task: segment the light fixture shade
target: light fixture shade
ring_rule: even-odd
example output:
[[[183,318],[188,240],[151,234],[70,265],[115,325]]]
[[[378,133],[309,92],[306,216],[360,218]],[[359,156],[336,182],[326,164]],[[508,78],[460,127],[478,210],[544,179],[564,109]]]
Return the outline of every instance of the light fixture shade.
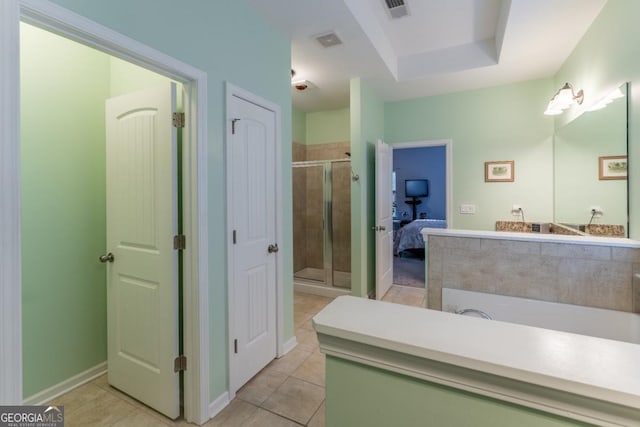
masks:
[[[625,96],[623,92],[621,91],[620,87],[618,87],[612,91],[607,97],[608,98],[612,100],[622,98]]]
[[[593,105],[586,110],[589,111],[594,111],[599,110],[604,108],[615,100],[622,98],[625,96],[619,87],[609,93],[603,98]]]
[[[544,115],[552,116],[562,114],[564,110],[560,109],[559,109],[553,106],[551,101],[544,112]]]
[[[573,103],[574,97],[572,89],[565,85],[558,93],[555,97],[555,101],[561,109],[565,109],[569,107]]]

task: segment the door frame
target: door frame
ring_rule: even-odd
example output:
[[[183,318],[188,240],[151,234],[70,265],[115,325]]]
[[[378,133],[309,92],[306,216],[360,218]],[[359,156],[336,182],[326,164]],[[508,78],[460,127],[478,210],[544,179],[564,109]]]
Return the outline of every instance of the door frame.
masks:
[[[184,85],[186,122],[183,137],[183,226],[188,245],[184,253],[184,303],[184,352],[189,361],[189,369],[184,372],[184,415],[186,420],[201,424],[210,418],[209,383],[208,240],[198,236],[208,236],[207,211],[207,74],[202,71],[51,2],[39,0],[3,0],[0,4],[0,57],[7,59],[0,64],[0,163],[0,314],[0,352],[3,362],[0,366],[0,403],[22,404],[21,242],[20,223],[20,104],[20,40],[19,23],[23,21],[145,68],[180,82]]]
[[[446,189],[446,212],[447,228],[453,228],[453,184],[452,157],[453,141],[450,139],[444,139],[442,140],[431,140],[390,143],[392,150],[416,148],[423,148],[441,146],[445,146],[445,155],[446,177],[445,181]]]
[[[226,142],[225,146],[226,156],[226,172],[227,192],[226,196],[227,216],[225,229],[227,236],[227,269],[228,273],[227,286],[228,357],[229,361],[228,380],[229,398],[233,399],[238,388],[235,372],[237,368],[234,364],[234,350],[232,342],[237,326],[231,311],[234,300],[231,284],[234,283],[234,262],[233,239],[230,223],[233,213],[231,196],[232,188],[231,153],[227,146],[231,140],[232,124],[231,101],[234,96],[273,112],[275,121],[275,173],[276,241],[283,245],[282,181],[282,170],[281,113],[280,106],[226,81]],[[276,256],[276,357],[281,357],[297,345],[295,337],[284,343],[284,314],[283,263],[282,256]]]
[[[393,218],[392,212],[393,190],[391,183],[391,179],[393,175],[393,165],[394,151],[393,146],[381,139],[377,139],[375,146],[375,197],[374,230],[375,250],[376,254],[375,259],[375,299],[382,300],[393,285],[393,247],[394,243]],[[385,257],[382,255],[385,248],[389,250],[389,257],[387,260],[389,268],[383,272]],[[384,165],[382,161],[383,156],[388,158],[388,168],[383,168]],[[387,281],[383,280],[387,275],[383,274],[388,272],[390,276]],[[389,199],[389,204],[383,203],[385,200],[385,194]],[[390,175],[384,176],[383,172],[390,172]],[[388,217],[383,215],[388,213]],[[387,237],[389,241],[385,243]],[[384,190],[387,189],[388,193]]]

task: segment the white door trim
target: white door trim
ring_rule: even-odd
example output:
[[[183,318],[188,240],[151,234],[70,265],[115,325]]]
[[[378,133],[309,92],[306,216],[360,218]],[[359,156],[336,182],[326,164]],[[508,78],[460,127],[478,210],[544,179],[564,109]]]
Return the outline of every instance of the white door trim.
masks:
[[[452,147],[453,141],[450,139],[444,139],[442,140],[430,140],[420,141],[402,142],[390,143],[393,150],[401,149],[418,148],[441,146],[445,146],[446,178],[446,206],[447,228],[453,228],[453,184],[452,161]]]
[[[0,127],[0,362],[0,404],[22,404],[22,386],[21,281],[20,192],[19,101],[19,9],[17,0],[0,1],[0,58],[4,58],[0,63]]]
[[[281,155],[282,151],[281,132],[281,115],[280,106],[232,84],[227,81],[226,86],[226,145],[231,141],[231,113],[230,109],[232,96],[238,97],[273,112],[275,116],[275,145],[276,149],[275,158],[275,170],[276,190],[275,194],[276,218],[276,240],[282,247],[283,241],[282,192],[282,178]],[[232,173],[228,167],[231,163],[230,150],[225,147],[226,153],[226,171],[227,193],[226,199],[227,209],[227,216],[225,228],[227,232],[227,269],[228,273],[227,286],[228,307],[227,311],[228,331],[228,353],[229,363],[228,380],[229,398],[234,399],[236,388],[233,376],[234,372],[233,363],[233,346],[231,342],[236,326],[231,312],[232,302],[232,294],[230,290],[230,285],[234,280],[234,268],[232,232],[229,225],[233,214],[230,195],[232,191]],[[276,256],[276,345],[277,357],[284,355],[289,348],[285,349],[284,336],[284,312],[283,267],[282,256]]]
[[[0,403],[22,403],[22,350],[21,295],[20,195],[19,39],[19,22],[22,20],[146,68],[183,83],[186,89],[185,110],[188,118],[184,136],[183,184],[184,228],[187,238],[187,248],[184,252],[184,351],[189,360],[189,369],[185,372],[184,402],[186,419],[201,424],[209,418],[209,406],[208,241],[198,236],[207,236],[207,77],[206,73],[53,3],[43,0],[3,0],[0,4],[0,54],[3,60],[0,64],[0,133],[0,294],[0,352],[3,362],[0,366]]]

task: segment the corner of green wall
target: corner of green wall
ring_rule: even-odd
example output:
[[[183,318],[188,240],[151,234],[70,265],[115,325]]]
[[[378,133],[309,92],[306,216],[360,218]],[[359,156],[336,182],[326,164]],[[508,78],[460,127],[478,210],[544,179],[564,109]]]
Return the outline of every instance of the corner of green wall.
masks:
[[[370,230],[375,220],[375,188],[375,142],[384,137],[384,101],[359,78],[353,78],[350,83],[351,154],[352,168],[360,178],[352,187],[352,240],[352,295],[365,297],[375,291],[375,240]]]

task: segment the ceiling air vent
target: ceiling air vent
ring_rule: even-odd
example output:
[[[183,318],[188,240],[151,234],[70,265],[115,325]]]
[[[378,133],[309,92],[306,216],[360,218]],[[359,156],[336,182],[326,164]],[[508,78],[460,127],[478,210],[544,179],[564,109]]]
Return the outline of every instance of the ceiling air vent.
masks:
[[[385,0],[386,5],[389,13],[392,19],[400,18],[409,15],[408,10],[404,0]]]
[[[342,44],[342,41],[335,32],[329,32],[315,36],[316,40],[324,47],[326,48]]]

